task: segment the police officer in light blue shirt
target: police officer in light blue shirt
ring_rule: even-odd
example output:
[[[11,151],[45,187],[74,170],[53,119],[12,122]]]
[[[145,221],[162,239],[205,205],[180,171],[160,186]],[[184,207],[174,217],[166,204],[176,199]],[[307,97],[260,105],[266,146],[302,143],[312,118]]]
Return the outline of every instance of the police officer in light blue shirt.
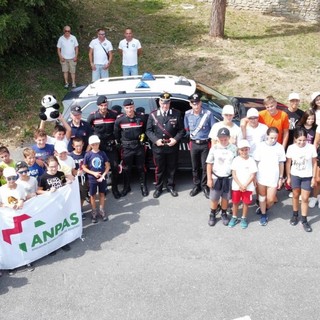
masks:
[[[184,119],[184,124],[186,132],[189,133],[190,139],[190,144],[189,142],[191,156],[193,180],[194,187],[190,192],[190,196],[192,197],[198,194],[202,190],[207,199],[209,196],[209,190],[207,186],[206,160],[210,147],[210,140],[208,137],[212,126],[215,122],[212,112],[203,108],[202,107],[201,97],[197,92],[189,97],[190,105],[193,109],[186,111]]]

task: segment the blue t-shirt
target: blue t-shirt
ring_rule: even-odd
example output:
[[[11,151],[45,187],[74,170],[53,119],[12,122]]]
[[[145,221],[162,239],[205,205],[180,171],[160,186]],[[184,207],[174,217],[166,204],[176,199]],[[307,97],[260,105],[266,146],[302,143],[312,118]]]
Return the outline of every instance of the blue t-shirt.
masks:
[[[105,163],[110,161],[109,160],[105,152],[100,150],[96,153],[92,151],[87,152],[84,157],[83,164],[85,164],[89,170],[96,172],[101,172],[101,175],[105,170]],[[96,179],[93,175],[89,174],[88,173],[89,181],[96,181]]]
[[[43,168],[35,162],[33,165],[28,167],[29,172],[29,176],[35,177],[38,181],[39,182],[40,175],[41,177],[45,172],[44,168]]]
[[[49,156],[53,156],[54,154],[54,145],[46,144],[44,148],[40,148],[36,145],[33,145],[32,148],[35,152],[36,159],[41,159],[39,160],[45,161]]]

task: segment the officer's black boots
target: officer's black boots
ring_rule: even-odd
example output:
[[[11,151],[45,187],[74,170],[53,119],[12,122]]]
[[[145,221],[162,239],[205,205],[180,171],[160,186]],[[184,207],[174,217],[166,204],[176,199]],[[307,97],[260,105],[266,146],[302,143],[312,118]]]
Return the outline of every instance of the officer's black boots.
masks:
[[[146,184],[142,184],[140,185],[142,196],[146,197],[144,196],[148,196],[149,192]]]
[[[124,186],[122,191],[121,194],[122,197],[126,196],[130,191],[131,193],[130,180],[130,179],[127,172],[123,171]]]

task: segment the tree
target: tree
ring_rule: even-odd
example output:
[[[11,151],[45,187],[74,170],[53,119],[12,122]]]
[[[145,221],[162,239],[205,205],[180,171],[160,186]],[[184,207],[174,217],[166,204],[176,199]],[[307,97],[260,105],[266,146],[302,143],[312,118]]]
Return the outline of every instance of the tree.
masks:
[[[225,20],[226,8],[227,4],[226,0],[213,0],[212,5],[211,15],[210,24],[210,29],[209,34],[211,37],[222,38],[224,37],[224,30]]]
[[[74,6],[70,0],[0,0],[0,57],[10,52],[15,52],[19,54],[39,53],[43,53],[47,51],[51,51],[57,40],[57,36],[60,34],[62,29],[65,24],[74,24],[77,18],[75,13]]]

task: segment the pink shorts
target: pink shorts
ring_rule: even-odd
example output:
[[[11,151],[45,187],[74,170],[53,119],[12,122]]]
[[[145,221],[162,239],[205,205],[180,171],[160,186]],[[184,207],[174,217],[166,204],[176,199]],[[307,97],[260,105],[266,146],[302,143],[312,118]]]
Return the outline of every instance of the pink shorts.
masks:
[[[242,201],[244,204],[248,204],[248,205],[252,203],[252,191],[245,191],[243,192],[239,190],[232,190],[232,202],[236,204],[238,204]]]

